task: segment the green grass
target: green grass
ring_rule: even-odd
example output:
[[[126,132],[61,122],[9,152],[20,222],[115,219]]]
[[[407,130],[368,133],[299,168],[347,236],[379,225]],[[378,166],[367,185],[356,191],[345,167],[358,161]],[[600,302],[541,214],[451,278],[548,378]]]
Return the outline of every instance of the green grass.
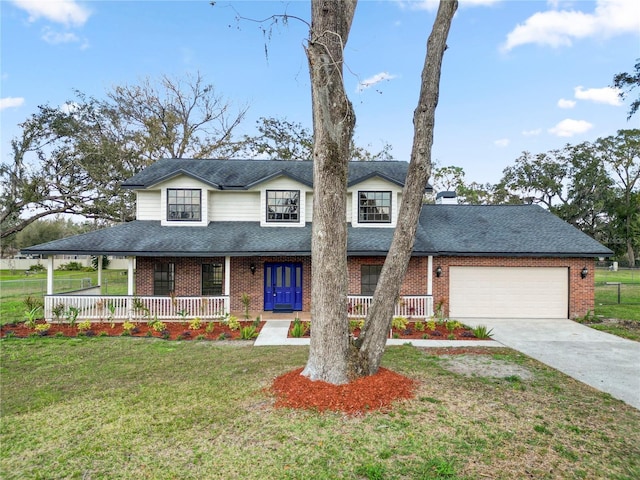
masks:
[[[28,296],[42,300],[46,291],[46,271],[44,272],[27,276],[23,273],[12,273],[8,270],[0,270],[0,324],[23,321],[25,308],[23,301]],[[54,287],[56,293],[67,291],[80,288],[82,279],[90,279],[92,285],[97,285],[97,271],[88,272],[78,271],[54,271]],[[104,294],[115,295],[125,295],[127,291],[126,277],[121,270],[103,270],[103,284],[106,290]]]
[[[211,342],[166,342],[161,340],[122,338],[34,338],[1,340],[0,439],[0,477],[4,479],[40,478],[197,479],[399,479],[640,478],[640,411],[512,351],[500,349],[500,358],[530,369],[535,380],[514,381],[482,377],[464,377],[443,369],[441,359],[409,346],[387,348],[383,365],[419,381],[415,399],[398,403],[391,412],[360,416],[274,409],[271,396],[265,391],[273,378],[305,363],[308,347],[261,347],[222,345]]]
[[[616,324],[600,323],[589,325],[593,328],[633,340],[640,341],[640,325],[633,322],[640,322],[640,271],[627,269],[616,272],[598,269],[595,273],[595,311],[596,319],[618,319],[624,322]],[[618,285],[606,285],[612,282],[620,282],[620,304],[618,304]]]

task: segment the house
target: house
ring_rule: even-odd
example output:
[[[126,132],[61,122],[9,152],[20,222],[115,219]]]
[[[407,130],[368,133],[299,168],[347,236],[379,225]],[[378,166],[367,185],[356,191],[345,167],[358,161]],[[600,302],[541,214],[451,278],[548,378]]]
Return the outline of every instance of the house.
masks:
[[[311,224],[313,217],[313,162],[250,160],[203,160],[163,159],[151,165],[121,185],[136,192],[136,221],[23,249],[23,253],[49,256],[49,284],[45,310],[50,317],[53,305],[76,305],[87,318],[102,318],[107,303],[113,315],[131,315],[139,306],[163,319],[176,315],[215,317],[229,311],[243,312],[242,294],[249,294],[252,312],[310,312],[311,246]],[[453,193],[445,191],[434,205],[423,205],[414,249],[396,310],[398,314],[422,318],[432,315],[435,308],[452,317],[564,318],[582,316],[594,308],[594,258],[612,255],[610,250],[540,207],[532,205],[486,206],[456,204]],[[400,161],[354,162],[349,163],[347,207],[348,237],[349,308],[350,316],[365,316],[394,231],[408,164]],[[52,257],[66,254],[118,255],[128,257],[128,295],[108,298],[95,291],[80,295],[52,295]]]

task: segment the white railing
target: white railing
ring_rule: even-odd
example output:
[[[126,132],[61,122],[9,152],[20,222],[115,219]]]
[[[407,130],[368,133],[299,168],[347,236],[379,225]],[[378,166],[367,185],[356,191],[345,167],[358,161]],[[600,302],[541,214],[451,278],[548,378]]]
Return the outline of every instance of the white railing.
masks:
[[[399,316],[415,318],[427,318],[433,315],[433,296],[401,296],[395,308],[394,316]],[[366,317],[373,298],[372,296],[358,296],[348,295],[349,318],[362,318]]]
[[[137,320],[150,319],[173,320],[192,319],[196,317],[203,319],[211,319],[222,318],[229,310],[229,296],[205,297],[170,297],[148,296],[112,296],[90,295],[51,295],[45,297],[45,305],[44,312],[46,320],[63,321],[68,320],[77,313],[76,320],[111,321]]]

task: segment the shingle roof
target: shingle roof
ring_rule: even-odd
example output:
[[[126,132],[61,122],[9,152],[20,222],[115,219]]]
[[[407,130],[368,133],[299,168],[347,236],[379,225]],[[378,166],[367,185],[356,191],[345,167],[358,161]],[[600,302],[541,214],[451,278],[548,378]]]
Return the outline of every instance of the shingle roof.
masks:
[[[138,189],[147,188],[181,174],[195,178],[217,189],[247,189],[272,178],[282,175],[289,177],[311,187],[313,183],[313,161],[252,160],[187,159],[162,159],[151,165],[122,184],[123,188]],[[379,176],[403,187],[409,163],[401,161],[377,161],[375,162],[349,162],[348,184],[352,185],[375,176]]]
[[[422,210],[414,248],[414,255],[532,256],[585,257],[610,256],[612,252],[585,234],[540,207],[527,205],[503,206],[425,205]],[[277,255],[311,255],[311,224],[301,227],[261,227],[258,222],[212,222],[206,227],[161,226],[159,221],[135,221],[102,230],[54,241],[21,250],[28,254],[107,254],[123,256],[222,256]],[[348,251],[350,255],[385,255],[391,242],[394,230],[390,228],[348,228]]]

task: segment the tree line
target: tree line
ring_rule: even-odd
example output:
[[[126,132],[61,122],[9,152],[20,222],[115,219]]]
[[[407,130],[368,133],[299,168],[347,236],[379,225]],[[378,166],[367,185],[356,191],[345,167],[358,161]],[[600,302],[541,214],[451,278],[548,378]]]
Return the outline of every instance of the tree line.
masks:
[[[135,219],[135,199],[131,192],[119,189],[122,182],[160,158],[259,158],[289,160],[308,160],[313,155],[313,133],[300,123],[281,118],[263,117],[256,122],[256,135],[236,135],[247,111],[247,106],[234,107],[198,74],[180,79],[163,76],[156,82],[146,79],[138,85],[118,85],[106,93],[106,99],[97,99],[76,91],[75,98],[60,108],[43,105],[21,124],[21,134],[11,141],[11,160],[0,165],[0,231],[4,250],[29,246],[34,239],[53,240],[56,235],[75,234],[75,229],[59,229],[59,221],[45,221],[59,214],[73,214],[88,219],[83,228],[98,228],[114,222],[123,222]],[[607,246],[634,266],[640,246],[640,129],[619,130],[616,135],[541,153],[525,152],[503,171],[503,177],[496,184],[468,181],[463,168],[455,166],[435,166],[431,180],[435,191],[455,190],[460,204],[539,204]],[[393,159],[392,147],[386,143],[379,152],[371,152],[371,146],[358,146],[352,138],[349,143],[352,160],[372,161]],[[16,235],[30,226],[29,235]]]

